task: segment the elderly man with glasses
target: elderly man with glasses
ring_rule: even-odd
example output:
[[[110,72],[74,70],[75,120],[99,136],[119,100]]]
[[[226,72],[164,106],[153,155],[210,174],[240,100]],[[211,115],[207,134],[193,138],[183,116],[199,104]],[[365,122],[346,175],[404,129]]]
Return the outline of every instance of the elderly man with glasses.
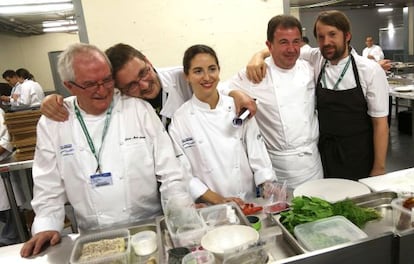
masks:
[[[115,82],[115,86],[124,94],[146,100],[151,104],[160,116],[165,127],[169,119],[179,107],[192,96],[192,90],[185,78],[182,66],[163,68],[156,70],[146,56],[134,48],[128,45],[120,43],[113,46],[106,50],[106,54],[111,62],[113,69],[113,75]],[[56,95],[50,95],[43,101],[41,109],[43,114],[57,121],[63,121],[68,118],[68,114],[66,110],[63,106],[63,97]],[[241,91],[232,91],[229,95],[234,98],[238,114],[243,109],[248,109],[253,116],[256,111],[256,105],[254,100]]]
[[[169,187],[183,184],[183,174],[169,137],[163,126],[150,104],[140,99],[122,96],[114,87],[111,65],[105,54],[94,46],[86,44],[73,44],[60,55],[58,65],[59,73],[64,84],[73,96],[65,99],[64,102],[69,114],[66,122],[56,122],[42,115],[37,128],[37,143],[33,167],[34,195],[32,205],[36,215],[32,227],[33,237],[21,248],[21,256],[26,257],[39,254],[46,244],[54,245],[59,242],[65,215],[64,204],[69,201],[73,206],[80,231],[108,228],[115,225],[131,223],[158,216],[162,213],[159,191],[162,193]]]

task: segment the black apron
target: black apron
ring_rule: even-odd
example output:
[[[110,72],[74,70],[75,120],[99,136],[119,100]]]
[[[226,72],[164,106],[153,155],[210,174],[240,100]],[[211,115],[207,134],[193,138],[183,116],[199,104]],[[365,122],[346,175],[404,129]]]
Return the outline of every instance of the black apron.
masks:
[[[357,87],[346,90],[333,90],[322,88],[321,79],[326,63],[323,67],[319,75],[316,89],[317,105],[320,132],[319,147],[325,178],[342,178],[356,180],[363,178],[368,177],[373,165],[374,156],[373,141],[373,131],[371,118],[367,113],[367,103],[364,96],[354,58],[350,55],[354,75]]]

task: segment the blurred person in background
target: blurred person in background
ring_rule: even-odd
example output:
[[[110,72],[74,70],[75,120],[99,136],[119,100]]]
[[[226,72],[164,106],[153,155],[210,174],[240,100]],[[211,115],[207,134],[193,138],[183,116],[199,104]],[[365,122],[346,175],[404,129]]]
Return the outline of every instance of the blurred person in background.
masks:
[[[21,68],[15,71],[21,84],[21,91],[20,95],[14,97],[17,102],[20,108],[28,108],[39,107],[45,95],[43,90],[39,83],[34,80],[34,77],[27,69]]]
[[[370,59],[374,60],[378,62],[384,59],[384,54],[382,49],[379,45],[375,45],[374,42],[374,40],[372,36],[367,36],[365,42],[366,46],[363,50],[362,52],[362,56],[367,58]]]
[[[3,78],[12,88],[9,96],[4,95],[0,96],[0,100],[1,100],[3,105],[11,106],[10,107],[11,110],[18,110],[19,108],[20,103],[18,100],[19,96],[21,93],[21,84],[17,75],[15,71],[9,69],[4,72],[2,76]]]

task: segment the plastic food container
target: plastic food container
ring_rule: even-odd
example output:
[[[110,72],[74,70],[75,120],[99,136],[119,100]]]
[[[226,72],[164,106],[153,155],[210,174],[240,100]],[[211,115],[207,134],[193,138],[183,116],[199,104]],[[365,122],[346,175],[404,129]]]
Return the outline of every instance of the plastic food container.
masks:
[[[311,251],[320,249],[362,239],[367,237],[367,234],[343,216],[334,216],[332,217],[325,218],[316,221],[298,225],[294,229],[294,234],[299,243],[303,245],[306,249]]]
[[[116,230],[113,230],[82,236],[76,239],[74,247],[71,253],[70,262],[72,264],[91,264],[112,263],[114,262],[119,263],[123,263],[127,264],[129,259],[130,249],[130,234],[128,229],[120,229]],[[125,241],[125,246],[124,251],[101,257],[94,257],[93,259],[85,260],[80,260],[81,255],[83,246],[88,243],[102,241],[106,239],[114,239],[116,238],[121,238]]]
[[[213,254],[208,251],[204,250],[197,250],[199,251],[195,251],[188,253],[190,254],[185,255],[183,259],[182,260],[182,264],[215,264],[215,258]]]
[[[175,247],[189,247],[194,246],[200,244],[201,237],[204,235],[207,229],[203,221],[199,215],[196,211],[194,213],[190,210],[186,212],[182,212],[180,217],[178,218],[166,216],[166,225],[170,235],[173,243]]]
[[[219,205],[215,205],[199,209],[199,213],[202,219],[208,228],[212,228],[216,226],[234,224],[239,224],[240,222],[235,210],[231,205],[225,204],[217,204]]]
[[[134,249],[135,254],[142,256],[145,256],[150,254],[154,252],[157,248],[157,239],[156,241],[157,236],[155,232],[150,230],[145,230],[147,231],[143,231],[139,232],[131,237],[131,244]]]
[[[398,232],[406,230],[411,229],[414,227],[414,211],[403,207],[403,204],[406,198],[398,198],[393,200],[392,199],[391,205],[393,209],[393,220],[395,232],[399,233]]]

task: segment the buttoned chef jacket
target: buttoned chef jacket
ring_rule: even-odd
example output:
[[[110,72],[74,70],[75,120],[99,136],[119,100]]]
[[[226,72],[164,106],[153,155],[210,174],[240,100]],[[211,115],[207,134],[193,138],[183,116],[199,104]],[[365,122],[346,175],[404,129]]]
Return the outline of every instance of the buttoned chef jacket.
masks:
[[[313,69],[308,62],[299,59],[291,70],[282,69],[276,66],[272,57],[265,59],[268,73],[259,85],[249,81],[244,69],[226,83],[228,89],[240,89],[246,92],[252,97],[257,99],[258,105],[256,116],[257,123],[262,134],[278,180],[282,182],[286,180],[288,187],[293,188],[308,180],[322,178],[323,174],[320,156],[317,147],[319,130],[315,106],[315,86]]]
[[[362,56],[368,58],[368,55],[370,55],[374,57],[376,62],[377,61],[384,59],[384,54],[381,47],[377,45],[372,45],[371,47],[367,47],[363,49]]]
[[[368,110],[367,112],[370,117],[384,117],[388,115],[389,108],[389,87],[384,70],[380,67],[378,63],[374,61],[358,55],[354,49],[350,50],[355,60],[363,93],[367,102]],[[349,57],[347,57],[339,61],[337,65],[332,65],[329,60],[325,68],[325,78],[328,89],[333,89]],[[325,60],[320,52],[319,48],[313,48],[301,53],[301,57],[310,62],[314,66],[315,78],[315,84],[317,81],[317,77],[318,77]],[[337,88],[339,90],[344,90],[355,87],[357,86],[353,72],[350,66]]]
[[[31,107],[35,107],[40,106],[41,102],[42,101],[44,97],[44,93],[42,88],[39,83],[35,82],[36,81],[26,79],[21,85],[20,90],[20,95],[18,99],[14,102],[11,104],[18,107],[18,108]]]
[[[4,124],[4,111],[0,107],[0,146],[6,150],[0,156],[0,161],[5,159],[10,156],[13,149],[13,147],[10,142],[10,137],[7,128],[6,124]],[[25,200],[24,194],[21,185],[20,177],[17,171],[16,172],[10,171],[10,176],[13,190],[17,204],[21,205]],[[0,211],[2,211],[10,209],[10,205],[8,199],[7,193],[4,185],[3,180],[0,180]]]
[[[194,199],[198,198],[209,189],[225,197],[238,197],[242,199],[251,199],[256,196],[255,187],[269,180],[275,180],[274,172],[261,135],[257,126],[255,118],[244,122],[241,127],[233,127],[232,121],[236,114],[232,97],[220,95],[218,104],[215,109],[210,109],[209,104],[202,102],[194,94],[191,99],[182,105],[175,113],[169,128],[169,132],[172,138],[182,149],[190,163],[193,177],[190,182],[190,190]]]
[[[81,111],[83,117],[97,151],[101,148],[100,165],[102,173],[111,172],[113,184],[99,187],[91,187],[91,175],[95,175],[97,168],[97,162],[88,144],[84,133],[74,112],[73,97],[64,99],[69,112],[69,119],[64,122],[56,122],[42,116],[39,121],[37,128],[37,143],[33,165],[34,197],[31,203],[36,214],[32,229],[32,233],[48,230],[62,231],[65,213],[64,208],[65,201],[69,201],[74,208],[77,221],[80,230],[96,229],[105,227],[113,224],[133,222],[161,215],[161,208],[158,190],[158,182],[162,183],[160,189],[161,193],[167,184],[181,181],[183,177],[181,167],[175,155],[170,138],[153,109],[148,103],[140,99],[120,95],[119,91],[115,90],[113,102],[113,108],[108,130],[102,146],[100,141],[107,113],[97,116],[88,115]]]

